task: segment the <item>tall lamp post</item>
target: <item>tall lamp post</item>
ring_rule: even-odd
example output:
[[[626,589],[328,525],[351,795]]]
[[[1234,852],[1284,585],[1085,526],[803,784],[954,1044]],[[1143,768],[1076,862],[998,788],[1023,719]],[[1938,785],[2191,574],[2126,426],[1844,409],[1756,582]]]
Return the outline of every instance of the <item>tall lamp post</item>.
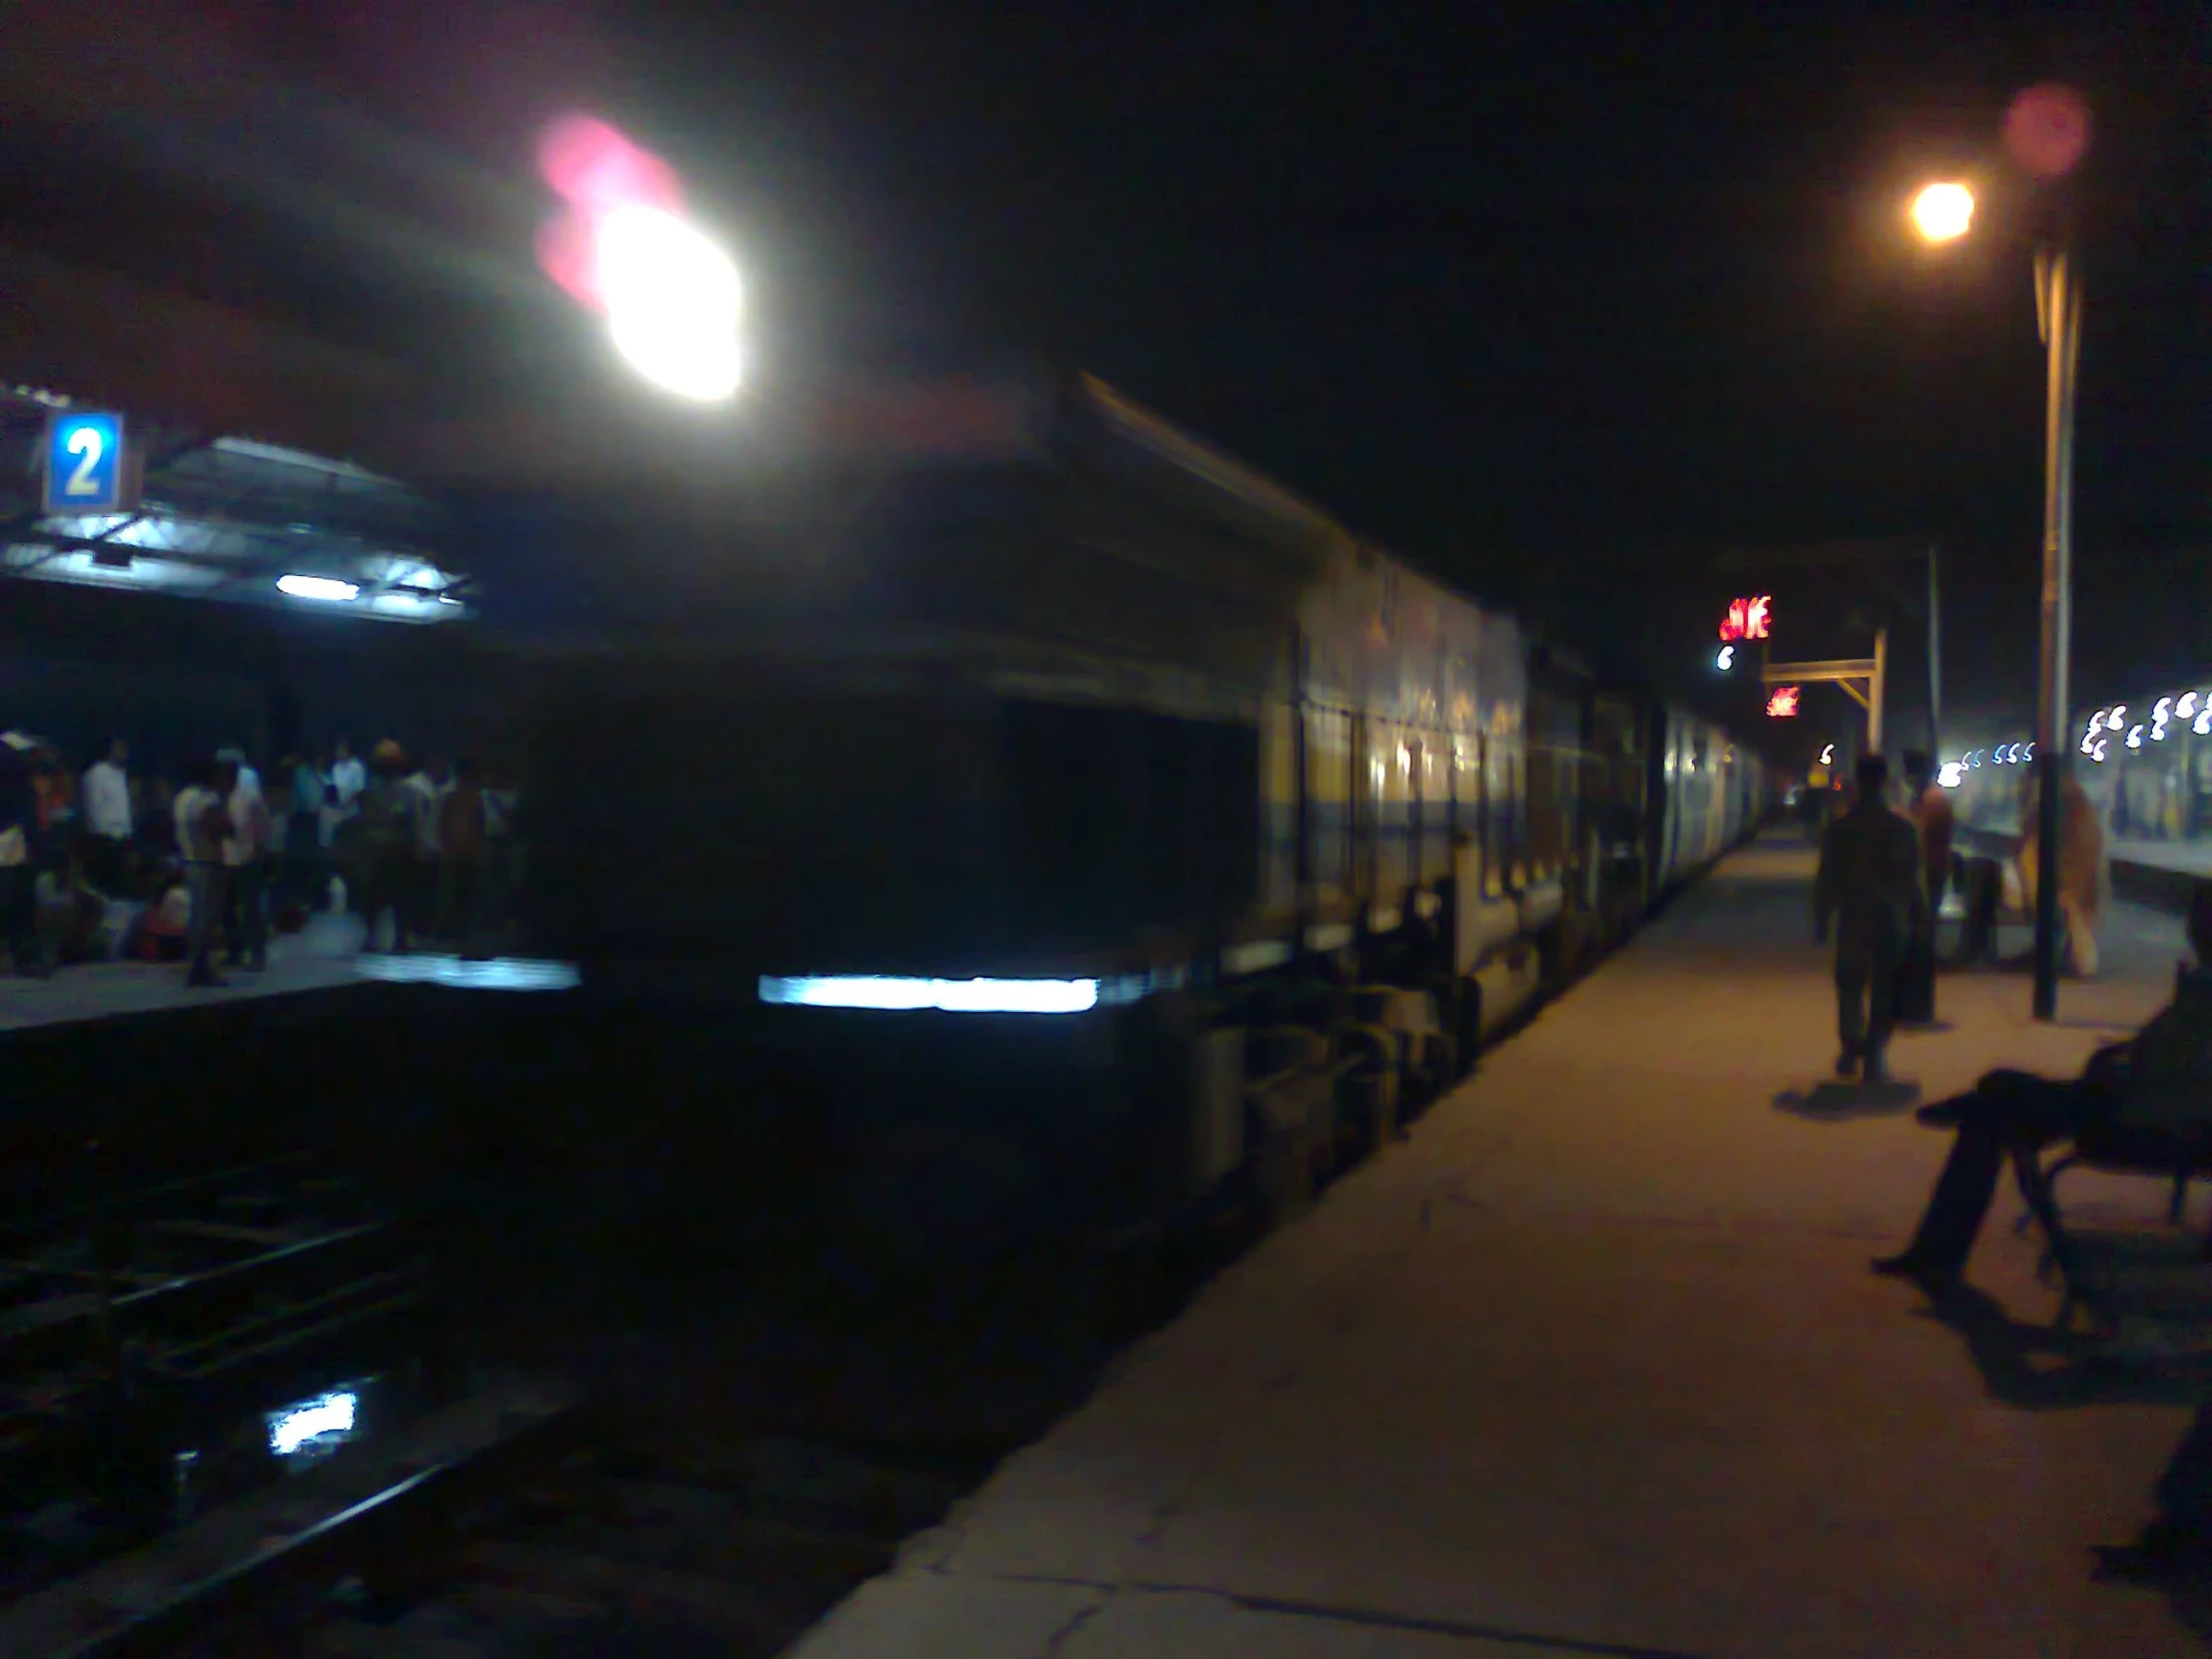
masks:
[[[2070,752],[2065,730],[2070,639],[2071,527],[2074,406],[2082,307],[2081,286],[2063,228],[2059,226],[2040,241],[2033,261],[2038,321],[2046,353],[2045,463],[2037,739],[2035,750],[2038,806],[2033,1017],[2047,1022],[2055,1017],[2060,945],[2058,890],[2063,789]],[[2004,122],[2004,141],[2015,162],[2033,179],[2052,182],[2071,172],[2087,149],[2089,126],[2086,105],[2072,89],[2045,84],[2015,97]],[[1969,189],[1958,182],[1940,182],[1924,187],[1912,204],[1910,218],[1921,237],[1932,244],[1956,241],[1969,231],[1975,202]]]

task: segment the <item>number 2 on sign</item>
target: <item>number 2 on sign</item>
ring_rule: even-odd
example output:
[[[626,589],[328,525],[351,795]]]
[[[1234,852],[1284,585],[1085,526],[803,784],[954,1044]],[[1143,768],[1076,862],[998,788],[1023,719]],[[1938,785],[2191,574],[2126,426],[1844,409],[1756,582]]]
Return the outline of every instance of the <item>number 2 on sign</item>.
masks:
[[[66,446],[69,452],[81,457],[65,483],[63,493],[68,496],[98,496],[101,492],[100,482],[94,475],[104,453],[104,438],[98,430],[90,426],[81,426],[67,437]]]

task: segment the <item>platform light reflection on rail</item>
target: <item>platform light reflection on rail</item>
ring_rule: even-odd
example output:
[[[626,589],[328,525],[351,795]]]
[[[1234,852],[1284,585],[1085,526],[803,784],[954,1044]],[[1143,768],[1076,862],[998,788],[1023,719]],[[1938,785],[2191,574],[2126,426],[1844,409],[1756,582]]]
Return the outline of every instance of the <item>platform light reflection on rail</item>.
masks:
[[[480,960],[435,954],[378,955],[364,953],[355,960],[355,971],[359,977],[395,983],[434,983],[457,989],[530,992],[573,989],[580,984],[580,973],[573,964],[560,961],[505,957]]]
[[[325,1434],[352,1432],[356,1419],[357,1395],[349,1390],[330,1393],[268,1415],[269,1444],[273,1454],[289,1457],[311,1441]]]
[[[763,1003],[887,1011],[936,1011],[969,1013],[1075,1014],[1090,1010],[1100,999],[1097,979],[944,979],[890,976],[762,976],[758,990]]]

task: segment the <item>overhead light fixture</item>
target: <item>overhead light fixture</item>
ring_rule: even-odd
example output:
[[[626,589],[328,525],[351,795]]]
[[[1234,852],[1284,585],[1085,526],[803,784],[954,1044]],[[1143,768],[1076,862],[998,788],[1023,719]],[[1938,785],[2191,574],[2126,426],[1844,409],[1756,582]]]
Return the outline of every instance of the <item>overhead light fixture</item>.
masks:
[[[318,602],[341,603],[355,600],[360,590],[356,584],[331,578],[299,574],[287,574],[277,578],[276,587],[289,597]]]

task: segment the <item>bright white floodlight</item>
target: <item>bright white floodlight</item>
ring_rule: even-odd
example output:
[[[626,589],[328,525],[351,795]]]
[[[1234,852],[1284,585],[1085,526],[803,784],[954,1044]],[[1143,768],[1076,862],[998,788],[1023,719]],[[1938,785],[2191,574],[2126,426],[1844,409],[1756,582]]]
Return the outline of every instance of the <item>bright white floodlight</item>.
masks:
[[[738,336],[742,285],[731,259],[694,226],[660,208],[632,205],[608,211],[596,225],[595,279],[617,350],[643,377],[677,395],[704,403],[733,396],[743,378]]]

